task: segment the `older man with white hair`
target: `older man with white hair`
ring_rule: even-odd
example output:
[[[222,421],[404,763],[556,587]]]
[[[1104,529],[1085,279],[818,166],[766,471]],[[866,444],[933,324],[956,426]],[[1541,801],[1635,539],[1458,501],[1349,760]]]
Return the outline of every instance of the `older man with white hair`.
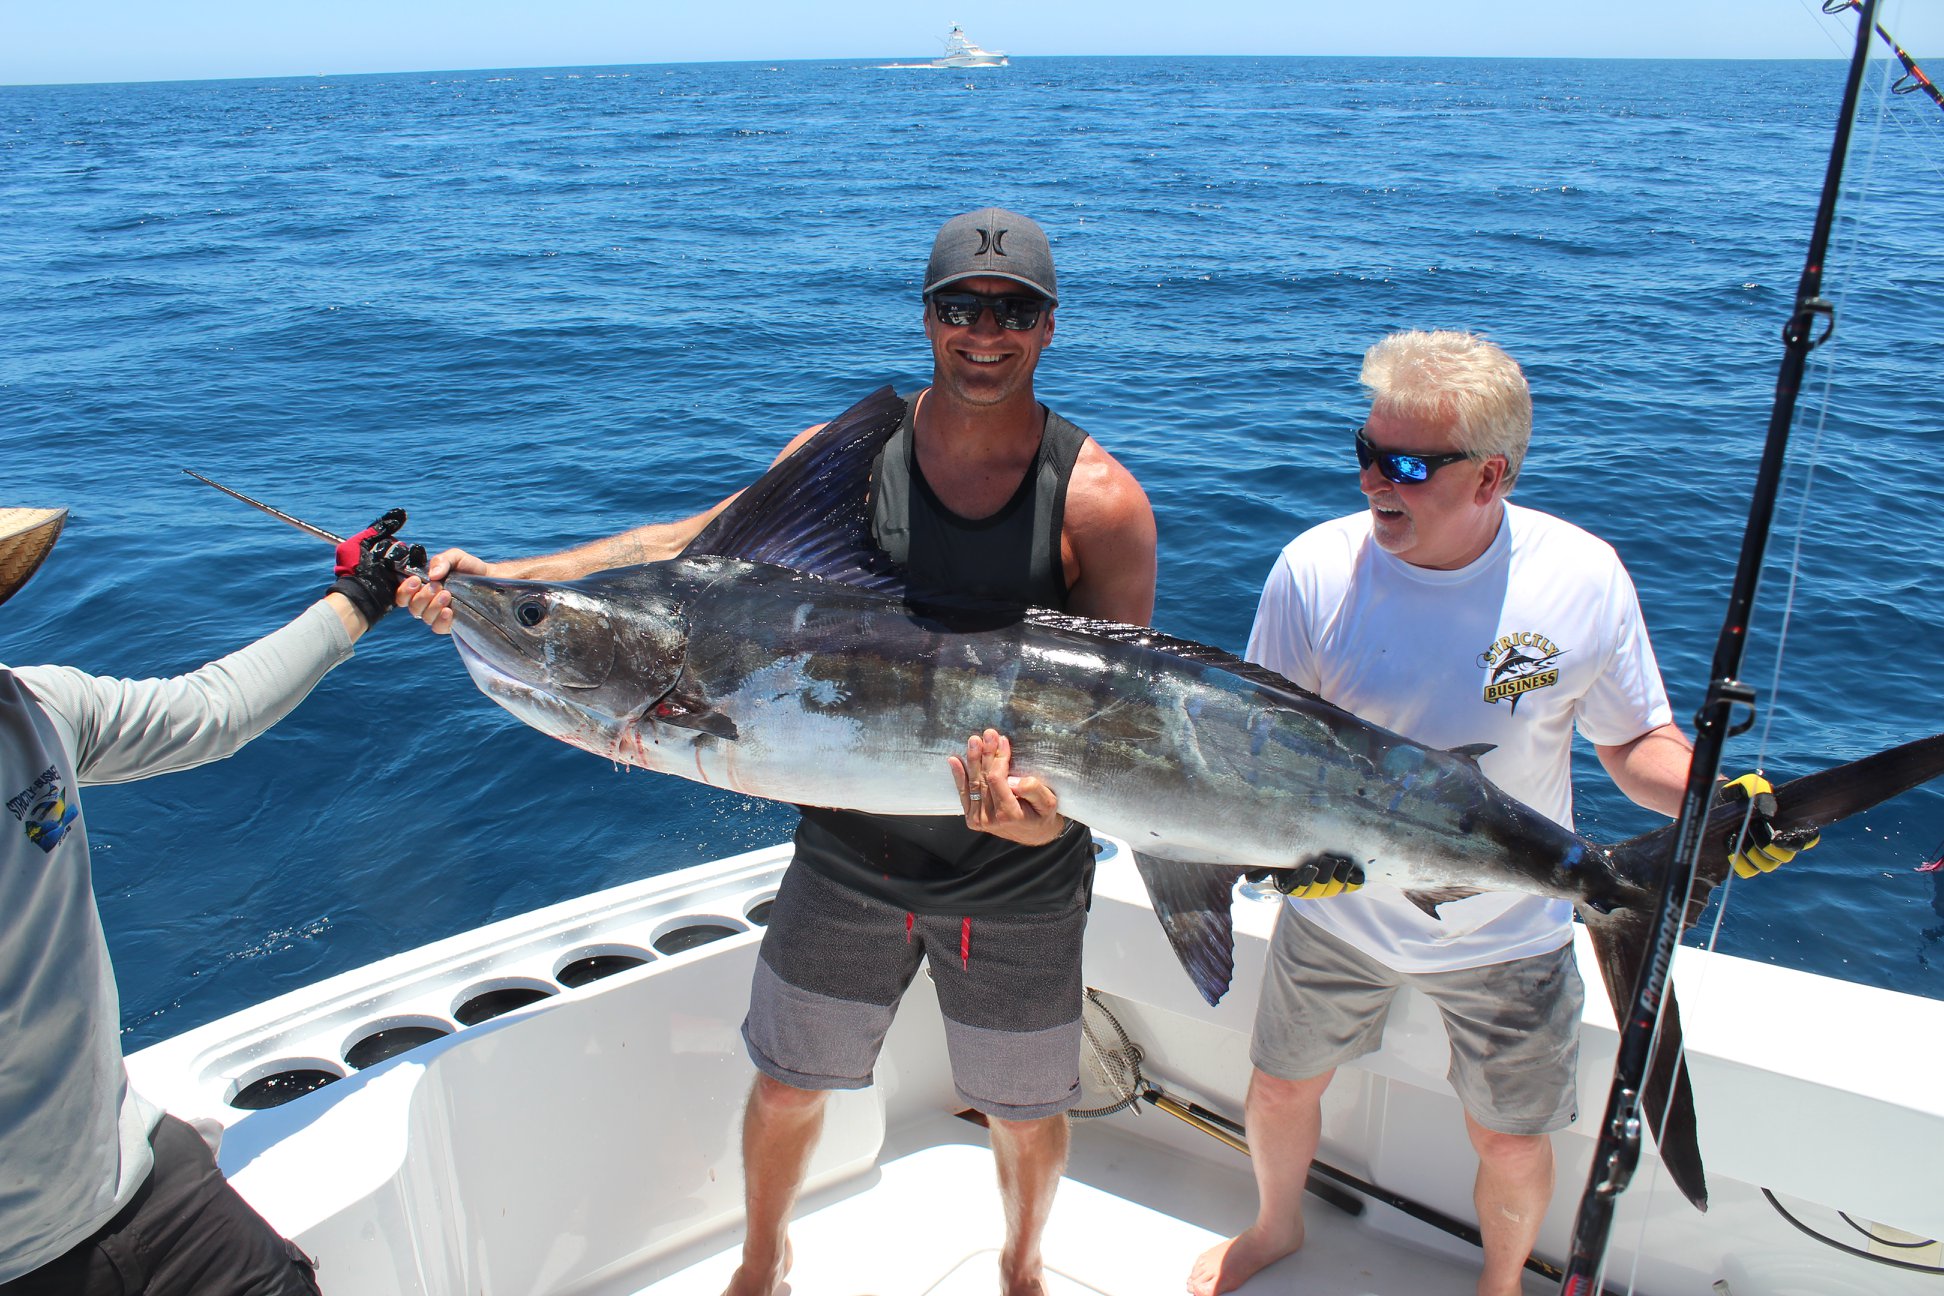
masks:
[[[1367,509],[1307,530],[1283,549],[1266,582],[1246,655],[1333,703],[1422,744],[1448,748],[1489,743],[1480,767],[1497,786],[1565,826],[1572,826],[1571,743],[1577,726],[1619,788],[1642,806],[1677,814],[1691,763],[1691,743],[1674,723],[1631,580],[1611,546],[1567,521],[1508,502],[1532,432],[1532,398],[1520,366],[1498,346],[1469,332],[1393,333],[1367,352],[1360,379],[1372,396],[1368,417],[1353,437]],[[1278,921],[1255,1027],[1247,1121],[1259,1191],[1259,1216],[1245,1232],[1201,1255],[1187,1285],[1198,1296],[1227,1292],[1303,1245],[1302,1190],[1321,1135],[1321,1099],[1337,1067],[1378,1049],[1395,992],[1411,985],[1438,1004],[1451,1043],[1451,1076],[1479,1162],[1474,1196],[1484,1253],[1480,1296],[1513,1294],[1554,1188],[1550,1133],[1573,1122],[1582,988],[1573,957],[1571,908],[1564,900],[1486,892],[1423,912],[1399,889],[1374,885],[1325,899],[1291,900]],[[1736,857],[1737,872],[1769,871],[1795,852],[1774,845]],[[1755,797],[1768,786],[1753,774],[1736,783]]]

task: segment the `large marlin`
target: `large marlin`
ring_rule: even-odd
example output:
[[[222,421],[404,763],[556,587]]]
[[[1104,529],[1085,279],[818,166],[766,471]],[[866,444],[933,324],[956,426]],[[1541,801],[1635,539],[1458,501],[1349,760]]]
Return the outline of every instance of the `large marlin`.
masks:
[[[904,412],[888,388],[847,411],[743,493],[678,558],[559,583],[452,577],[457,646],[480,688],[531,726],[608,759],[774,800],[895,815],[959,814],[944,758],[987,727],[1010,735],[1015,768],[1045,778],[1070,816],[1128,842],[1172,946],[1205,999],[1218,1002],[1233,973],[1231,890],[1245,870],[1297,868],[1319,857],[1350,857],[1371,880],[1403,886],[1424,909],[1486,889],[1569,899],[1590,927],[1612,1002],[1627,1003],[1644,946],[1648,911],[1672,845],[1671,827],[1607,847],[1571,832],[1498,790],[1480,771],[1474,750],[1434,750],[1362,721],[1265,669],[1150,629],[958,600],[913,589],[869,539],[866,486],[871,461]],[[1944,734],[1783,786],[1776,827],[1787,842],[1944,771]],[[1689,1199],[1706,1206],[1689,1090],[1672,1046],[1646,1090],[1665,1162]],[[1726,872],[1726,849],[1698,887],[1697,907]],[[1724,807],[1709,839],[1723,841],[1740,817]],[[1662,1038],[1678,1042],[1678,1016],[1670,995]]]

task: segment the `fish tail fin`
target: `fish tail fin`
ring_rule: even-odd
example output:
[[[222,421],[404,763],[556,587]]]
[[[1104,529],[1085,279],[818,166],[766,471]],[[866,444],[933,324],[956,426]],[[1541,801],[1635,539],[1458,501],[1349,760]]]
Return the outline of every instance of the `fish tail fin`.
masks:
[[[1774,789],[1779,808],[1773,824],[1779,836],[1808,837],[1829,824],[1858,813],[1944,774],[1944,733],[1897,746],[1851,762],[1781,784]],[[1741,807],[1730,805],[1726,819],[1739,820]],[[1720,810],[1710,815],[1709,828],[1713,829]]]
[[[1944,774],[1944,733],[1911,742],[1775,786],[1777,810],[1771,824],[1779,841],[1799,846],[1830,825],[1868,809]],[[1747,806],[1738,802],[1713,806],[1703,830],[1704,847],[1684,919],[1690,925],[1698,920],[1712,892],[1728,875],[1734,840],[1741,828]],[[1644,886],[1655,886],[1665,874],[1674,850],[1676,825],[1669,825],[1621,842],[1611,848],[1613,865],[1623,877]]]
[[[1664,992],[1659,1041],[1648,1066],[1641,1102],[1662,1160],[1673,1182],[1698,1210],[1707,1210],[1707,1189],[1699,1150],[1693,1095],[1683,1052],[1683,1036],[1678,1004],[1671,982]],[[1587,926],[1608,996],[1618,1019],[1631,1002],[1646,950],[1650,915],[1636,910],[1620,910],[1608,915],[1580,908]]]
[[[1175,863],[1134,852],[1135,863],[1169,943],[1200,994],[1211,1007],[1219,1003],[1232,982],[1234,964],[1232,904],[1234,886],[1245,870],[1235,867]]]
[[[1779,840],[1804,842],[1824,828],[1944,774],[1944,734],[1923,738],[1774,787],[1777,808],[1772,824]],[[1706,1209],[1706,1188],[1699,1153],[1691,1088],[1681,1048],[1682,1032],[1677,1001],[1671,983],[1665,991],[1659,1044],[1650,1063],[1642,1096],[1647,1118],[1672,1179],[1695,1206]],[[1603,914],[1581,905],[1616,1019],[1628,1009],[1646,953],[1650,914],[1643,908],[1629,908]],[[1734,837],[1740,830],[1746,807],[1730,803],[1713,807],[1703,829],[1703,847],[1685,915],[1686,923],[1697,921],[1711,893],[1727,876]],[[1676,825],[1669,825],[1621,842],[1610,849],[1614,868],[1637,885],[1652,886],[1667,875],[1676,843]]]

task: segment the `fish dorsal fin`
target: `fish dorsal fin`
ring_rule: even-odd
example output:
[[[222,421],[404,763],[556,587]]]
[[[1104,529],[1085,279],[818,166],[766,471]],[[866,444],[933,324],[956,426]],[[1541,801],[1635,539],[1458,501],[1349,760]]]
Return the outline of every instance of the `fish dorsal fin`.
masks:
[[[871,463],[905,416],[906,402],[886,385],[836,417],[782,461],[776,463],[709,524],[684,550],[684,556],[719,556],[779,566],[887,594],[903,593],[902,569],[872,542],[869,492]]]
[[[1150,648],[1188,662],[1226,671],[1266,691],[1307,702],[1329,704],[1317,695],[1302,688],[1268,667],[1246,661],[1223,650],[1169,635],[1151,628],[1089,618],[1048,610],[1034,609],[1028,619],[1034,624],[1074,631],[1121,643]]]
[[[1466,759],[1476,765],[1481,758],[1496,749],[1497,744],[1487,743],[1474,743],[1448,749],[1450,754]]]

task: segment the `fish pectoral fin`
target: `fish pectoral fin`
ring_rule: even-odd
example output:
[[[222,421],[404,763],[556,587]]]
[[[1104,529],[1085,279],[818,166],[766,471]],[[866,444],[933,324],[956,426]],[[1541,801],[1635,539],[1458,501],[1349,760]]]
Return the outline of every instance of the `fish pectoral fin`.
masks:
[[[1231,908],[1234,886],[1245,870],[1238,867],[1185,863],[1163,860],[1134,852],[1135,863],[1169,943],[1200,994],[1209,1005],[1217,1005],[1231,984],[1234,968],[1233,924]]]
[[[1488,743],[1474,743],[1448,749],[1451,754],[1464,758],[1475,764],[1487,754],[1495,750],[1498,744]]]
[[[698,700],[671,691],[648,709],[648,716],[656,723],[699,731],[731,742],[739,739],[739,729],[730,717]]]
[[[1408,890],[1403,894],[1414,905],[1435,920],[1442,920],[1438,910],[1441,905],[1469,898],[1481,893],[1478,889],[1459,887],[1436,888]]]

